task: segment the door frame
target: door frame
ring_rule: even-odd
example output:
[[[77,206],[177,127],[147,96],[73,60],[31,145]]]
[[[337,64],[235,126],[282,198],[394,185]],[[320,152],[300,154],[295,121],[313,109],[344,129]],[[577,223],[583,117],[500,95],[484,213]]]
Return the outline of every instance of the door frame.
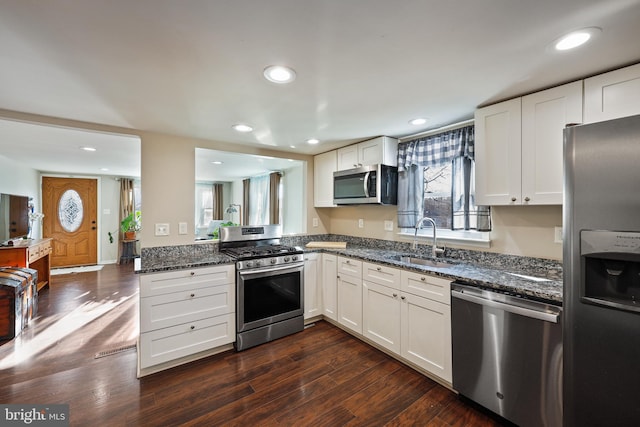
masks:
[[[101,186],[102,176],[57,174],[51,173],[40,173],[39,182],[39,190],[38,194],[39,198],[39,205],[42,206],[43,200],[42,188],[43,181],[43,177],[81,179],[92,179],[96,180],[97,190],[96,195],[97,201],[96,208],[97,212],[96,217],[97,236],[96,240],[97,252],[97,264],[101,264],[102,258],[102,246],[101,237],[102,219],[101,221],[102,211],[101,207],[102,201]]]

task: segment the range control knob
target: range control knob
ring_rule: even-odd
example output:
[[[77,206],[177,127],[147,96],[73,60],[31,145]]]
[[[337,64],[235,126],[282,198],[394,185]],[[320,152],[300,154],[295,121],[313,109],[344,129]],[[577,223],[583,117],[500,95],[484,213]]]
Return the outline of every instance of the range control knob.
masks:
[[[259,260],[256,260],[255,262],[255,266],[258,267],[263,263]]]
[[[276,264],[277,262],[277,258],[271,258],[270,263],[272,264]]]
[[[248,268],[252,267],[252,263],[253,264],[251,261],[247,261],[245,264],[246,267]]]
[[[290,261],[290,257],[289,256],[285,256],[284,258],[284,262],[288,262]]]
[[[292,257],[292,261],[296,261],[298,260],[298,256],[297,255],[293,255]]]

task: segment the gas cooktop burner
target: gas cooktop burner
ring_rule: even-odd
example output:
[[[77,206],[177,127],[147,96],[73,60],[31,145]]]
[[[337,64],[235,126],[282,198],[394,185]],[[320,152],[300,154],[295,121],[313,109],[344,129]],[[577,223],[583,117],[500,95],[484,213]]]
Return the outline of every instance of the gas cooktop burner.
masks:
[[[231,248],[227,248],[222,251],[228,255],[240,259],[249,259],[261,257],[266,257],[289,254],[298,254],[303,252],[302,248],[282,245],[265,245],[263,246],[248,246]]]

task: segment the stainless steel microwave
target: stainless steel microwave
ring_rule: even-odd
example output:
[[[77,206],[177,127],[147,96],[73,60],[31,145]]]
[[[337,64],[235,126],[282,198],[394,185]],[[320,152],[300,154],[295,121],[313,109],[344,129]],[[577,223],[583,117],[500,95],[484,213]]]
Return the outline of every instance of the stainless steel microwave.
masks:
[[[353,169],[339,171],[333,172],[333,182],[334,204],[339,205],[372,204],[397,205],[397,190],[398,176],[397,167],[379,164],[377,165],[365,166]]]

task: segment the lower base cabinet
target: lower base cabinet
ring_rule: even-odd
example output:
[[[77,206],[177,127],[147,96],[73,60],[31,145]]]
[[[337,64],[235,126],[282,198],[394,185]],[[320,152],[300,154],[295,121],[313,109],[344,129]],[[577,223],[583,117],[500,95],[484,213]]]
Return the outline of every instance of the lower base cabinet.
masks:
[[[140,329],[138,363],[138,375],[141,376],[225,350],[235,341],[235,266],[231,265],[214,266],[157,273],[141,274],[140,279]]]
[[[385,286],[369,282],[363,282],[363,335],[372,341],[385,348],[397,354],[401,353],[401,301],[398,290]]]
[[[414,364],[423,368],[448,382],[452,382],[451,322],[450,311],[450,305],[445,304],[410,294],[402,293],[401,320],[402,330],[400,355]]]
[[[338,305],[338,322],[342,325],[356,333],[362,334],[362,279],[356,277],[343,274],[338,276],[338,293],[337,297]]]

